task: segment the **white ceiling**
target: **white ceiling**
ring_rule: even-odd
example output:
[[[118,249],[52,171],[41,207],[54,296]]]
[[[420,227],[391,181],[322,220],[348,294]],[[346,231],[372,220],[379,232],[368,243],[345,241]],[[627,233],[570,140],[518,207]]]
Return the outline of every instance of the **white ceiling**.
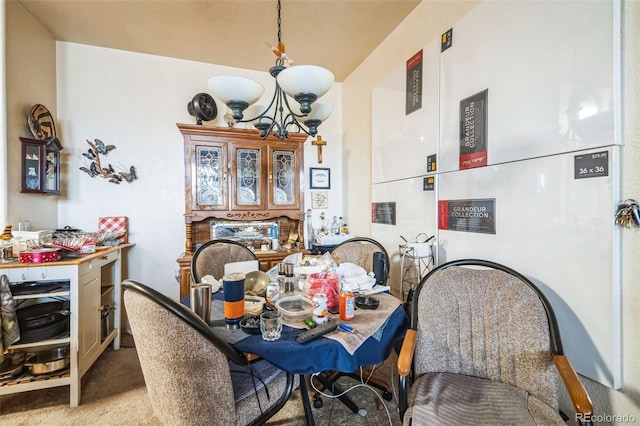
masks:
[[[277,0],[17,0],[57,40],[263,71],[267,71],[275,62],[275,57],[266,43],[277,46]],[[282,0],[281,15],[281,37],[289,57],[297,64],[313,64],[325,66],[334,73],[338,82],[344,80],[420,2],[420,0]]]

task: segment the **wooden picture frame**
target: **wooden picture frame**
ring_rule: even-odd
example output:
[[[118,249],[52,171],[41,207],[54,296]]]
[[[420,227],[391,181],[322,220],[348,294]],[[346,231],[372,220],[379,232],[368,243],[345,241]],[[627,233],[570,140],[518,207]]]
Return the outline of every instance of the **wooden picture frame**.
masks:
[[[330,189],[331,185],[330,176],[330,168],[310,168],[309,173],[310,189]]]

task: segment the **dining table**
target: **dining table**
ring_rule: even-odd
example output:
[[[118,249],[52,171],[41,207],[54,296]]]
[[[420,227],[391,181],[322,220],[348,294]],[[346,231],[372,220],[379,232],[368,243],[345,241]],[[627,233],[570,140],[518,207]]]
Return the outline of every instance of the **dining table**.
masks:
[[[220,291],[212,294],[210,326],[238,351],[242,352],[250,358],[262,358],[283,371],[299,375],[302,400],[307,424],[314,425],[305,375],[312,375],[334,394],[341,394],[340,390],[328,381],[328,372],[354,373],[362,367],[372,366],[383,363],[389,356],[394,347],[394,343],[402,339],[409,325],[408,317],[399,299],[388,293],[375,294],[380,301],[378,309],[356,309],[353,320],[340,320],[339,315],[332,315],[331,321],[347,324],[354,332],[343,331],[341,328],[305,343],[297,343],[296,336],[307,329],[302,319],[297,320],[285,318],[280,338],[273,341],[265,341],[260,334],[248,334],[240,329],[228,329],[224,323],[223,303],[223,293]],[[355,414],[360,410],[345,394],[339,397]],[[190,299],[188,295],[180,301],[190,307]]]

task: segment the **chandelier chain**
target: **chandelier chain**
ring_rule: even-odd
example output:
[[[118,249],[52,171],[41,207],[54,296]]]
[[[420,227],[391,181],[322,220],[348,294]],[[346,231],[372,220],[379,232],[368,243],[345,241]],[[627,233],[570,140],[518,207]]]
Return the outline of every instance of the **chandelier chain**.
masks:
[[[278,44],[282,43],[281,42],[281,4],[280,0],[278,0],[277,5],[277,22],[278,30],[277,34]]]

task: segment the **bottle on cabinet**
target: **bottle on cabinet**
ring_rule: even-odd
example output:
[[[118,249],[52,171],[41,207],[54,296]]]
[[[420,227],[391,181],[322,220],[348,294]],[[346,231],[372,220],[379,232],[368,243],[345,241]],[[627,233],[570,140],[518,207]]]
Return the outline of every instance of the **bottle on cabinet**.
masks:
[[[323,212],[321,212],[320,217],[321,223],[321,227],[319,233],[323,235],[327,235],[329,232],[328,225],[328,221],[326,220],[325,213]]]
[[[333,216],[333,218],[331,226],[331,234],[334,235],[339,235],[340,233],[340,227],[336,216]]]
[[[315,233],[313,228],[312,219],[312,213],[311,209],[308,209],[306,215],[306,224],[307,234],[306,238],[307,244],[307,249],[311,249],[311,246],[314,241],[315,243]]]

